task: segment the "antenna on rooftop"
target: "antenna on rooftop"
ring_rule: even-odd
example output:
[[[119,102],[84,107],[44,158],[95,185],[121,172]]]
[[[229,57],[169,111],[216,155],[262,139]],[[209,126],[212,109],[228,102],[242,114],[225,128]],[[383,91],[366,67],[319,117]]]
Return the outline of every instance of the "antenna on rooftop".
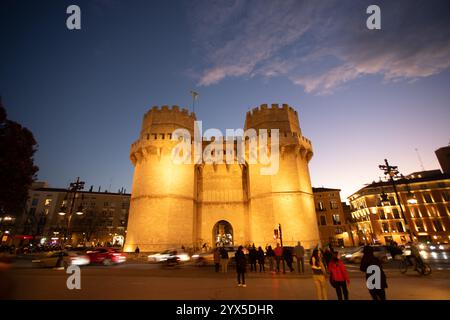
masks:
[[[421,167],[422,172],[423,171],[425,171],[425,166],[424,168],[423,162],[420,155],[418,148],[415,148],[416,153]]]

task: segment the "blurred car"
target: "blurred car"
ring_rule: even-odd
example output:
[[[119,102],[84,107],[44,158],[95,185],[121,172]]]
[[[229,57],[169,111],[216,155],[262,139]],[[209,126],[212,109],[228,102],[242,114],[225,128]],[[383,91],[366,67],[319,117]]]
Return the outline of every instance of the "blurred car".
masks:
[[[90,264],[97,264],[110,265],[124,263],[126,260],[126,255],[118,249],[114,248],[97,248],[86,252],[90,260]]]
[[[198,265],[210,265],[214,264],[214,251],[217,249],[213,249],[207,252],[201,252],[195,253],[192,257],[193,262]],[[230,265],[234,263],[235,253],[238,249],[234,247],[225,247],[225,248],[228,252],[229,257],[230,261]],[[248,250],[245,249],[243,253],[248,254]]]
[[[388,250],[387,246],[375,245],[371,247],[374,249],[374,256],[379,259],[383,262],[386,262],[392,259],[392,257]],[[348,253],[343,256],[348,262],[353,263],[360,263],[363,256],[363,250],[364,246],[359,246],[355,251]]]
[[[181,262],[185,262],[190,260],[191,259],[188,253],[181,251],[182,252],[175,250],[165,250],[165,251],[158,253],[148,255],[148,261],[151,262],[163,262],[168,260],[174,257],[175,255],[179,260]]]
[[[58,261],[62,254],[63,257],[63,267],[67,268],[68,266],[72,265],[76,265],[80,266],[87,265],[91,262],[88,256],[79,252],[65,251],[63,252],[59,251],[57,252],[49,252],[32,260],[32,266],[37,267],[58,267]]]
[[[443,244],[437,243],[420,243],[418,244],[418,248],[419,250],[434,251],[443,251],[447,250],[447,246]]]

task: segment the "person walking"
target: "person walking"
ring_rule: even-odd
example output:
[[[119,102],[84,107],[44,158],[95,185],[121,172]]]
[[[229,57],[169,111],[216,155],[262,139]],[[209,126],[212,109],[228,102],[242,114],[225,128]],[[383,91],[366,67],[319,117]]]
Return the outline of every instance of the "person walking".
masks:
[[[219,248],[216,248],[214,251],[214,258],[215,272],[219,272],[220,267],[221,257],[219,250]]]
[[[374,256],[374,252],[373,247],[369,246],[365,246],[363,249],[363,255],[360,266],[360,271],[364,272],[366,276],[366,282],[369,277],[373,275],[373,272],[367,273],[369,266],[378,266],[380,271],[380,276],[379,283],[380,285],[377,289],[376,287],[372,289],[368,288],[371,296],[373,300],[386,300],[386,296],[385,289],[388,288],[386,275],[383,270],[381,261]]]
[[[259,266],[259,272],[265,272],[265,254],[261,246],[259,246],[258,249],[257,254],[257,258]]]
[[[229,259],[228,251],[223,247],[221,247],[220,250],[220,256],[221,272],[223,273],[227,273],[227,271]]]
[[[250,271],[252,271],[256,272],[256,266],[257,258],[258,254],[254,244],[253,244],[249,251],[250,269]]]
[[[323,263],[322,256],[318,249],[314,249],[310,261],[310,263],[313,275],[312,274],[313,281],[316,287],[317,295],[319,300],[327,300],[328,298],[327,294],[326,273],[325,267]]]
[[[276,263],[276,268],[277,272],[280,272],[280,263],[282,259],[283,253],[283,249],[278,242],[277,245],[274,251]]]
[[[246,269],[247,261],[246,257],[243,251],[243,247],[239,246],[235,256],[236,267],[237,275],[238,286],[246,287],[245,278]]]
[[[298,273],[304,273],[304,260],[305,250],[303,246],[301,244],[299,240],[294,248],[294,255],[296,259]]]
[[[337,294],[338,300],[342,300],[343,296],[346,301],[349,297],[348,292],[348,287],[350,283],[349,276],[343,261],[339,259],[338,252],[334,252],[330,262],[328,266],[328,270],[330,274],[330,281],[331,285],[335,288]]]

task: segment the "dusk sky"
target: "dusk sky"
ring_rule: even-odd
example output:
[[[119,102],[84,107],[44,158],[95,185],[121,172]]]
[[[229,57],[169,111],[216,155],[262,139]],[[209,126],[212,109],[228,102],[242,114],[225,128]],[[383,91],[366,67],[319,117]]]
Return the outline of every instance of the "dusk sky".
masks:
[[[38,178],[55,187],[65,187],[79,175],[89,186],[116,191],[122,187],[131,190],[133,167],[129,160],[130,145],[138,138],[143,115],[151,106],[174,105],[191,108],[191,89],[200,93],[196,113],[204,128],[242,128],[247,110],[265,103],[287,103],[298,110],[303,135],[312,140],[314,155],[309,165],[313,186],[341,188],[343,199],[383,174],[377,167],[387,157],[404,175],[421,169],[417,149],[427,170],[440,168],[433,151],[450,143],[450,1],[306,1],[295,0],[203,1],[120,1],[116,0],[72,1],[1,1],[0,5],[0,93],[10,119],[20,122],[34,133],[39,145],[35,160],[39,167]],[[81,7],[81,31],[66,29],[66,7],[75,3]],[[373,3],[381,7],[381,30],[368,30],[366,8]]]

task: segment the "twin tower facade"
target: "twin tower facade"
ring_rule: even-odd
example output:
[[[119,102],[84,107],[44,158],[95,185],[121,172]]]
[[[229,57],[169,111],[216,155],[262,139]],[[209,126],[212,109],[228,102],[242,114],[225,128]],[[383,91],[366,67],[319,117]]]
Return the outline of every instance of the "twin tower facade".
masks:
[[[261,169],[268,165],[252,162],[216,163],[194,162],[182,164],[173,162],[173,150],[180,142],[172,136],[176,129],[186,129],[194,138],[196,115],[178,107],[154,107],[145,114],[139,139],[131,145],[130,158],[135,168],[134,174],[126,240],[124,249],[129,252],[134,251],[136,247],[145,252],[185,247],[189,248],[212,247],[220,245],[233,246],[252,244],[264,247],[269,244],[274,245],[281,240],[274,238],[274,230],[281,226],[283,245],[292,246],[301,241],[305,248],[316,246],[320,242],[308,165],[313,155],[311,142],[302,135],[296,110],[287,105],[263,105],[246,113],[244,130],[254,129],[258,133],[268,131],[268,145],[274,141],[271,132],[278,128],[279,138],[278,169],[275,174],[261,174]],[[203,151],[212,143],[204,137],[200,144]],[[248,156],[249,141],[244,139],[245,150]],[[232,149],[237,152],[238,144],[234,139]]]

